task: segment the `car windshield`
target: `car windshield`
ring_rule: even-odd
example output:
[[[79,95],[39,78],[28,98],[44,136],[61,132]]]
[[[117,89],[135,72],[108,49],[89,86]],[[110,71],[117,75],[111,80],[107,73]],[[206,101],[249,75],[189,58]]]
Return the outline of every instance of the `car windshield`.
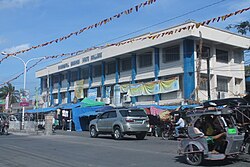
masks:
[[[120,110],[120,114],[124,117],[129,117],[127,116],[136,117],[145,117],[148,115],[142,110]]]

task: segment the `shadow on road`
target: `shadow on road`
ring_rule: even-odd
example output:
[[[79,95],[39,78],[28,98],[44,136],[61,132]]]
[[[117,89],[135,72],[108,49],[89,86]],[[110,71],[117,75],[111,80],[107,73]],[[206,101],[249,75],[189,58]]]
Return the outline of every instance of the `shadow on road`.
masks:
[[[245,158],[240,156],[240,157],[236,159],[237,158],[228,158],[224,160],[213,160],[215,161],[209,160],[211,161],[207,160],[204,160],[202,164],[200,165],[203,166],[225,166],[235,164],[238,162],[242,162],[249,163],[250,166],[250,160],[249,160]],[[176,162],[182,163],[184,164],[188,164],[185,159],[185,156],[177,156],[175,159]],[[248,154],[247,156],[249,156]]]

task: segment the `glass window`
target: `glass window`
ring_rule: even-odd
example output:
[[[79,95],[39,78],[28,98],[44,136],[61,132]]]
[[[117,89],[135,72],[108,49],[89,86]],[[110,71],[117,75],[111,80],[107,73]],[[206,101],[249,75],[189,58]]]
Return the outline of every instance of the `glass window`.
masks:
[[[89,68],[85,67],[87,68],[83,68],[82,70],[81,77],[83,79],[88,79],[89,77]]]
[[[132,117],[145,117],[148,115],[143,111],[145,110],[136,109],[138,110],[121,110],[119,111],[122,116],[125,117],[131,116]]]
[[[228,92],[228,79],[227,78],[217,77],[217,91],[222,92]]]
[[[147,67],[152,66],[153,62],[152,61],[152,52],[146,52],[146,53],[139,55],[138,54],[139,62],[139,68]]]
[[[107,113],[103,113],[100,118],[100,119],[104,119],[108,118],[109,112],[105,112]]]
[[[109,118],[116,118],[117,116],[116,111],[110,111],[109,114]]]
[[[107,66],[106,69],[106,71],[107,69],[106,74],[114,74],[116,71],[116,62],[114,61],[110,62],[109,62],[105,65]]]
[[[77,71],[72,71],[71,74],[71,81],[76,81],[77,79]]]
[[[203,75],[201,75],[200,82],[200,90],[207,90],[207,77]]]
[[[228,51],[227,51],[216,49],[216,60],[217,62],[228,63],[229,59],[228,61]]]
[[[123,71],[127,71],[132,69],[131,58],[129,57],[119,60],[121,61],[121,69],[119,70]]]
[[[93,77],[97,77],[101,76],[102,69],[102,65],[100,63],[99,65],[95,65],[93,68]]]
[[[206,59],[210,57],[210,48],[205,46],[202,47],[202,52],[201,57],[202,59]],[[197,57],[198,59],[200,53],[199,49],[200,51],[199,46],[198,44],[196,48],[197,48]]]
[[[166,47],[168,48],[163,48],[162,53],[162,57],[163,63],[167,63],[169,62],[176,61],[180,60],[180,49],[179,45],[175,45],[177,46]]]

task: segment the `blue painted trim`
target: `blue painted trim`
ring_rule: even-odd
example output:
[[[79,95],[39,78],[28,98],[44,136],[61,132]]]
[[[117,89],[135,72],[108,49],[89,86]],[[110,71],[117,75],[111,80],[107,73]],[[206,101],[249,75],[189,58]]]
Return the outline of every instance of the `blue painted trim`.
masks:
[[[89,80],[88,78],[89,82],[89,88],[91,88],[92,82],[92,66],[93,65],[89,64]]]
[[[131,60],[132,66],[132,71],[131,75],[132,79],[131,83],[134,84],[135,84],[135,80],[137,72],[136,61],[136,54],[134,54],[136,53],[132,54]],[[131,97],[132,103],[133,104],[134,104],[138,101],[137,97]]]
[[[44,78],[40,78],[40,90],[39,94],[41,95],[43,91],[43,86]]]
[[[61,104],[62,102],[62,97],[60,91],[61,91],[62,83],[62,76],[60,73],[59,75],[58,78],[59,76],[58,85],[58,104]]]
[[[136,61],[136,54],[132,54],[131,60],[132,62],[132,74],[131,72],[132,77],[131,75],[132,79],[131,83],[134,84],[135,83],[136,73],[137,75]]]
[[[183,50],[184,56],[183,60],[184,64],[184,77],[183,81],[184,93],[184,99],[193,99],[195,98],[193,94],[192,98],[191,96],[195,88],[195,72],[194,55],[194,42],[195,41],[186,39],[186,40],[183,41]]]
[[[154,48],[154,67],[155,81],[159,80],[158,79],[159,72],[160,68],[159,57],[159,48]],[[159,94],[155,94],[154,97],[155,102],[159,103],[160,99],[160,98]]]
[[[105,63],[106,62],[102,61],[102,68],[101,83],[101,94],[102,98],[106,98],[106,93],[105,78]]]
[[[119,83],[120,73],[120,59],[118,58],[116,58],[116,68],[115,79],[117,85]]]
[[[70,69],[67,74],[67,103],[70,103],[71,101],[71,94],[69,90],[70,88],[71,74]]]
[[[49,78],[50,78],[49,82],[50,88],[50,106],[54,104],[54,100],[52,92],[53,90],[53,75],[50,75]]]

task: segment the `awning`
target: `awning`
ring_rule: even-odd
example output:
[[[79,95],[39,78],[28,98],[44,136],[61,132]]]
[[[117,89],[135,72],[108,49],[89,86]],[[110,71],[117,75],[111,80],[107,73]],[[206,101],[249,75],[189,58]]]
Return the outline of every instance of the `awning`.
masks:
[[[56,111],[56,108],[55,108],[49,107],[51,108],[41,108],[30,110],[25,110],[25,113],[44,113],[54,111]]]
[[[56,108],[65,109],[71,109],[76,108],[81,106],[81,103],[75,103],[77,104],[71,103],[65,103],[67,104],[63,104],[56,107]]]

